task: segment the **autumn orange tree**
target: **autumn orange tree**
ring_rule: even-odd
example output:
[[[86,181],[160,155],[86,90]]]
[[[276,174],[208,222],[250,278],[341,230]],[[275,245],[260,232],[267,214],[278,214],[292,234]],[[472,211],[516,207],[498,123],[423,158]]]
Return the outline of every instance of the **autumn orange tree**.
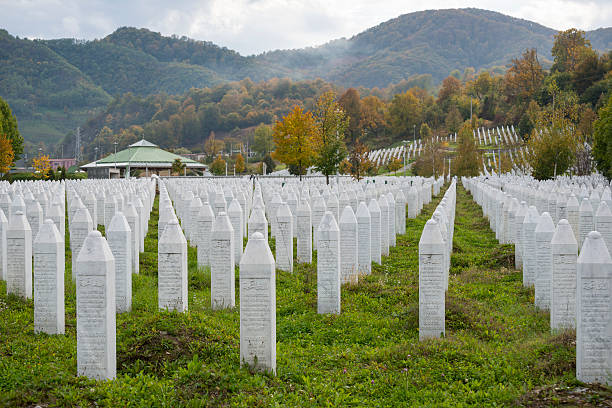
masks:
[[[537,52],[535,49],[525,50],[521,58],[512,59],[512,65],[504,77],[504,89],[507,102],[511,105],[515,105],[516,112],[516,116],[521,117],[528,103],[540,88],[544,79],[544,73],[537,57]]]
[[[236,173],[240,174],[241,173],[245,171],[245,161],[243,157],[239,152],[235,157],[234,160],[234,165]]]
[[[14,156],[13,150],[11,142],[5,134],[0,134],[0,173],[7,173],[12,165],[13,164]]]
[[[281,121],[277,121],[274,127],[273,137],[276,148],[272,154],[273,158],[285,164],[301,177],[312,163],[315,155],[314,146],[314,136],[317,130],[314,118],[310,112],[304,112],[297,104],[292,111],[284,117]]]
[[[35,177],[43,179],[48,178],[49,174],[49,170],[51,167],[50,161],[48,155],[43,155],[32,160],[35,171]]]
[[[573,28],[555,34],[555,41],[551,53],[554,58],[553,71],[570,71],[568,72],[574,71],[585,52],[591,49],[590,41],[586,38],[586,34],[584,31]]]

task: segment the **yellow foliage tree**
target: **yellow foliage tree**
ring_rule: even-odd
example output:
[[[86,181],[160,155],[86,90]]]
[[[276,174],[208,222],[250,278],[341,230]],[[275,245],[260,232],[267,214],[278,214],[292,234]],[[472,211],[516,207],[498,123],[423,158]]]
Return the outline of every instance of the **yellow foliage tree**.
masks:
[[[210,170],[213,174],[218,176],[223,175],[225,175],[226,167],[226,161],[222,158],[220,154],[215,158],[215,159],[210,166]]]
[[[35,170],[35,175],[39,178],[44,179],[48,178],[48,172],[51,167],[50,161],[48,155],[43,155],[33,159],[33,166]]]
[[[14,154],[11,142],[6,135],[0,133],[0,173],[7,173],[12,165],[14,158]]]
[[[273,138],[277,149],[273,153],[273,158],[287,165],[296,174],[302,176],[311,164],[315,155],[313,146],[314,144],[313,138],[317,131],[314,119],[310,112],[303,112],[299,106],[295,106],[293,110],[286,116],[281,121],[277,121],[274,127]]]
[[[234,166],[235,164],[235,169],[236,173],[243,173],[245,170],[245,161],[243,157],[239,152],[235,157],[235,161]]]
[[[400,169],[403,167],[403,163],[401,159],[395,158],[392,160],[391,160],[387,166],[390,172],[394,172],[395,173]]]

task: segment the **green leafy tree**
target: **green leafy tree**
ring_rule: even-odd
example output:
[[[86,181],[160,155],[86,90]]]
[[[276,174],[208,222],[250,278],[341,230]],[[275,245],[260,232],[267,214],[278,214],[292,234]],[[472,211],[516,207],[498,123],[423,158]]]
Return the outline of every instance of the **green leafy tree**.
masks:
[[[335,94],[331,91],[323,94],[319,97],[314,113],[315,124],[317,132],[315,133],[314,142],[315,150],[317,153],[314,159],[314,164],[316,169],[326,176],[326,183],[329,184],[329,176],[337,173],[339,164],[346,158],[347,152],[344,140],[344,135],[349,125],[349,119],[343,109],[335,99]]]
[[[275,170],[276,164],[271,156],[269,154],[263,157],[262,163],[265,163],[266,165],[266,174],[270,174],[271,173]]]
[[[13,114],[7,102],[0,97],[0,134],[3,134],[11,143],[13,154],[13,161],[11,164],[20,159],[21,155],[23,152],[23,145],[24,141],[18,130],[17,119]]]
[[[176,158],[173,162],[171,167],[171,171],[173,174],[182,175],[186,166],[179,158]]]
[[[540,133],[534,130],[528,142],[528,150],[527,161],[531,168],[533,177],[539,180],[553,179],[558,175],[565,173],[574,162],[575,157],[579,142],[578,136],[565,120],[558,119]]]
[[[449,111],[445,119],[445,124],[449,132],[454,133],[460,130],[461,124],[463,120],[459,111],[456,107],[452,107]]]
[[[594,122],[594,133],[593,137],[594,141],[593,152],[593,156],[598,170],[609,179],[612,179],[612,96],[610,96],[606,105],[601,108],[598,113],[599,118]]]
[[[387,113],[388,117],[387,121],[390,126],[390,130],[393,136],[394,140],[400,139],[407,140],[413,135],[413,127],[419,125],[421,122],[421,112],[418,99],[414,95],[412,92],[408,91],[404,93],[395,95],[390,103],[389,108]]]
[[[270,154],[274,149],[273,131],[271,127],[262,123],[255,129],[254,133],[253,150],[263,156]]]
[[[459,177],[464,176],[473,177],[479,174],[482,161],[481,155],[474,137],[473,136],[473,130],[470,124],[466,122],[459,131],[458,135],[458,145],[455,159],[453,161],[455,173]]]

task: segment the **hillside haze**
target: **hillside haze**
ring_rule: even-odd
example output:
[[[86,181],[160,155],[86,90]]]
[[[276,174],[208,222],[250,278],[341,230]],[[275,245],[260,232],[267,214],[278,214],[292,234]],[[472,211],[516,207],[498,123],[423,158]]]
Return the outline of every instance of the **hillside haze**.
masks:
[[[348,39],[339,39],[320,46],[294,50],[279,50],[248,57],[212,43],[174,36],[166,37],[146,29],[123,27],[103,39],[91,41],[78,41],[73,39],[35,40],[19,39],[0,29],[0,95],[8,101],[18,118],[21,131],[27,141],[54,144],[68,132],[105,107],[114,96],[130,92],[141,96],[159,93],[180,94],[194,87],[206,87],[246,78],[257,81],[278,77],[288,77],[295,80],[321,78],[341,86],[383,87],[417,75],[431,75],[431,83],[437,83],[455,70],[502,68],[528,48],[536,48],[542,61],[551,60],[550,52],[556,31],[533,22],[479,9],[448,9],[410,13],[382,23]],[[586,32],[595,49],[606,51],[612,48],[612,27]]]

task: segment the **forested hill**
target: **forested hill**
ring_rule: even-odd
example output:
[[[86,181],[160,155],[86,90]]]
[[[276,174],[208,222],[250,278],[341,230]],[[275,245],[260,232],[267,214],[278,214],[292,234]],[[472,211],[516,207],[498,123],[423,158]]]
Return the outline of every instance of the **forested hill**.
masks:
[[[18,118],[22,132],[28,141],[55,143],[68,131],[104,108],[112,96],[130,92],[142,96],[160,93],[181,94],[193,87],[204,87],[247,78],[257,81],[278,77],[288,77],[296,80],[322,78],[341,86],[383,87],[419,75],[431,75],[430,87],[456,70],[502,67],[527,48],[537,48],[543,62],[549,58],[555,31],[535,23],[480,9],[451,9],[418,12],[404,15],[367,30],[349,39],[338,39],[321,46],[295,50],[280,50],[247,57],[209,42],[192,40],[184,37],[166,37],[148,30],[124,27],[100,40],[80,41],[72,39],[36,40],[19,39],[0,29],[0,96],[8,100]],[[612,42],[612,27],[586,33],[600,52],[610,49]]]

